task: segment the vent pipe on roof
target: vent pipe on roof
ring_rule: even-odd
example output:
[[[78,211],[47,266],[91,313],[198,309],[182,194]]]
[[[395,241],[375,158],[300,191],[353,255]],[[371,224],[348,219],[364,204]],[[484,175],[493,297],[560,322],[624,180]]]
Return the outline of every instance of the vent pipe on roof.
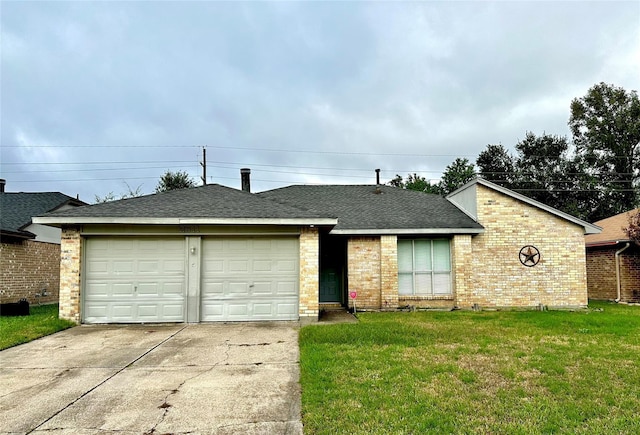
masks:
[[[378,194],[382,193],[380,185],[380,169],[375,169],[376,175],[376,186],[375,193]]]
[[[241,187],[243,191],[249,192],[251,191],[250,184],[250,176],[251,170],[248,168],[242,168],[240,169],[241,177]]]
[[[5,192],[6,180],[4,179],[0,179],[0,193],[4,193]]]

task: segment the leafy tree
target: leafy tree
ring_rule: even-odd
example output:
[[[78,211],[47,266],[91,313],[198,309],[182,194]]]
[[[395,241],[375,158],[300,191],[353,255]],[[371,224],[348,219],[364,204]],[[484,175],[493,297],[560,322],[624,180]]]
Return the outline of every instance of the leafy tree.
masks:
[[[501,144],[497,145],[488,144],[484,151],[480,153],[476,160],[476,164],[479,169],[478,175],[485,179],[510,189],[513,185],[514,179],[514,159]]]
[[[118,198],[112,191],[102,197],[98,195],[94,195],[94,199],[96,204],[100,203],[104,203],[114,201],[120,199],[125,199],[130,198],[137,197],[142,195],[141,189],[143,185],[138,185],[134,191],[127,182],[124,182],[127,188],[127,192],[121,193]]]
[[[630,213],[628,217],[629,221],[628,227],[624,229],[629,238],[633,241],[638,245],[640,245],[640,208],[634,212]]]
[[[404,188],[410,190],[418,191],[426,193],[439,194],[440,192],[438,186],[430,183],[430,181],[425,178],[414,173],[415,174],[409,174],[406,181],[403,180],[403,177],[397,174],[394,179],[390,180],[388,184],[392,186]]]
[[[576,156],[582,165],[587,179],[598,180],[598,185],[592,192],[592,201],[596,204],[596,209],[589,212],[590,220],[596,220],[620,213],[637,204],[640,199],[639,189],[640,177],[640,100],[636,91],[628,92],[622,88],[603,83],[599,83],[590,88],[584,97],[574,99],[571,103],[569,125],[576,148]]]
[[[457,189],[471,180],[477,175],[475,169],[474,164],[465,158],[456,158],[451,164],[446,167],[439,184],[439,190],[442,195],[446,195]]]
[[[168,170],[162,176],[159,181],[157,185],[155,190],[157,193],[167,191],[179,189],[195,187],[195,183],[190,177],[187,172],[183,171],[172,172]]]
[[[515,147],[519,155],[515,163],[515,188],[529,197],[556,208],[564,210],[568,207],[575,209],[574,205],[569,203],[568,193],[574,188],[574,180],[570,172],[569,143],[567,137],[545,134],[538,136],[531,132],[527,132],[525,139],[521,140]]]

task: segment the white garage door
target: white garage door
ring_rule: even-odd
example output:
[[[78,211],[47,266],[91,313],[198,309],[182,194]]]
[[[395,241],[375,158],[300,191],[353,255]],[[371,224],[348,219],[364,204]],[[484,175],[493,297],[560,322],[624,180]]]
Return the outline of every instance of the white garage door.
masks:
[[[294,237],[262,238],[238,238],[203,238],[202,245],[201,320],[206,321],[294,320],[298,319],[298,239]]]
[[[86,239],[84,291],[83,308],[83,321],[87,323],[108,323],[181,322],[185,320],[185,238],[174,238],[97,237]]]

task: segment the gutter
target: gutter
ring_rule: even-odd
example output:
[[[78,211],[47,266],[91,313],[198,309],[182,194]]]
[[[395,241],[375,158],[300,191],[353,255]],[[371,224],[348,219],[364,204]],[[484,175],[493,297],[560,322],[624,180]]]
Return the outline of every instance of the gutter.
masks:
[[[617,251],[616,250],[615,257],[616,270],[617,292],[617,297],[615,300],[616,303],[619,303],[621,299],[621,286],[620,267],[620,263],[619,258],[620,254],[630,247],[630,242],[627,242],[625,246]]]

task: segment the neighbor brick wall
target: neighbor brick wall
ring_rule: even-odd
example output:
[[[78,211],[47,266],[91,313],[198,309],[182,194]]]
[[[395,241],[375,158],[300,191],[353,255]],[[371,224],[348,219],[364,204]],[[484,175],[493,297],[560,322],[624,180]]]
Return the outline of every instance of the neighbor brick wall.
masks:
[[[299,238],[300,274],[299,293],[299,313],[300,317],[313,318],[317,319],[319,314],[319,233],[318,228],[307,228],[303,227]]]
[[[483,307],[532,307],[541,304],[553,307],[583,307],[587,305],[586,265],[583,228],[540,209],[481,185],[477,185],[477,205],[478,221],[485,227],[485,232],[472,238],[472,247],[469,267],[473,271],[468,289],[456,288],[456,302],[459,307],[467,308],[476,303]],[[536,267],[524,267],[519,260],[519,250],[526,245],[534,245],[539,249],[542,258]]]
[[[58,298],[60,283],[60,245],[52,243],[38,242],[30,240],[25,240],[14,243],[0,242],[0,269],[1,273],[0,290],[0,303],[16,302],[25,298],[30,304],[49,303],[58,302]],[[42,295],[46,292],[46,297]]]
[[[590,248],[587,252],[586,258],[587,272],[588,297],[592,299],[601,300],[613,300],[617,298],[617,284],[616,277],[615,254],[616,248],[606,248]]]
[[[632,302],[636,303],[640,302],[640,248],[636,247],[632,247],[620,255],[621,296],[621,300],[627,302]]]
[[[381,309],[381,237],[377,236],[369,237],[352,237],[348,239],[347,246],[348,280],[348,292],[357,292],[356,306],[365,309]],[[387,261],[388,263],[389,246],[390,240],[385,238],[385,246]],[[389,277],[388,274],[384,281],[388,284]],[[397,259],[396,261],[396,281],[397,279]],[[396,285],[396,296],[397,294],[397,283]],[[384,293],[389,293],[390,290]]]
[[[80,313],[81,267],[82,241],[79,228],[73,227],[66,227],[62,228],[61,241],[60,276],[60,295],[59,316],[77,323],[81,321]]]

